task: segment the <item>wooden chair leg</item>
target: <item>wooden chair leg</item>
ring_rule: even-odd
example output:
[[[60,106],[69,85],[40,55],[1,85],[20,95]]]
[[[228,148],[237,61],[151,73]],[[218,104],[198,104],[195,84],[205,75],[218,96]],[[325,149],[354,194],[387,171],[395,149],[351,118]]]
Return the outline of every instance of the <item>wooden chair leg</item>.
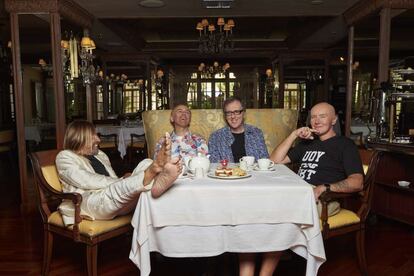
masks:
[[[87,248],[87,253],[86,251],[87,257],[87,262],[88,276],[97,276],[97,258],[98,248],[97,244],[88,245],[90,244],[88,244],[86,250]]]
[[[53,245],[53,235],[49,230],[48,232],[47,226],[45,226],[44,231],[44,243],[43,254],[42,273],[40,273],[44,276],[48,275],[50,268],[51,259],[52,255]]]
[[[368,275],[368,271],[367,267],[365,249],[365,231],[366,230],[362,229],[356,232],[356,246],[358,259],[360,271],[361,271],[362,275]]]

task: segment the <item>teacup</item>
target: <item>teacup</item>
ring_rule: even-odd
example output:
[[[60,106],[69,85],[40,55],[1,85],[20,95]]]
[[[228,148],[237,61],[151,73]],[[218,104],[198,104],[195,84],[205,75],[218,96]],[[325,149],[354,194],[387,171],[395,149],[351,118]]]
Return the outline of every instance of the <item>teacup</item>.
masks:
[[[245,160],[241,160],[239,164],[240,169],[247,171],[248,169],[247,161]]]
[[[253,166],[255,159],[255,157],[253,156],[245,156],[241,158],[240,158],[239,162],[245,161],[247,162],[247,166],[249,167]]]
[[[265,158],[261,158],[263,159],[258,159],[258,168],[261,170],[267,170],[271,169],[274,166],[274,162],[269,159]]]

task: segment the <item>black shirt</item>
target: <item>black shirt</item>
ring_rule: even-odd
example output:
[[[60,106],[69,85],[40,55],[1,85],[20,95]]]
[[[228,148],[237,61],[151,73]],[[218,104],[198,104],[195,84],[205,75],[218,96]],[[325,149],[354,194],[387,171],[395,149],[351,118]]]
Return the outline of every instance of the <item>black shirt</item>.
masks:
[[[296,146],[288,151],[288,156],[292,162],[301,164],[298,173],[304,180],[313,185],[328,184],[334,183],[346,179],[349,175],[357,173],[363,173],[362,163],[357,148],[352,140],[344,136],[335,136],[326,140],[322,141],[318,139],[312,140],[303,140]]]
[[[242,133],[232,133],[235,139],[232,145],[231,146],[234,162],[239,162],[239,159],[246,155],[245,146],[245,134],[244,132]]]
[[[88,155],[90,156],[85,156],[90,162],[90,163],[94,170],[97,174],[101,174],[106,176],[110,176],[104,165],[93,155]]]

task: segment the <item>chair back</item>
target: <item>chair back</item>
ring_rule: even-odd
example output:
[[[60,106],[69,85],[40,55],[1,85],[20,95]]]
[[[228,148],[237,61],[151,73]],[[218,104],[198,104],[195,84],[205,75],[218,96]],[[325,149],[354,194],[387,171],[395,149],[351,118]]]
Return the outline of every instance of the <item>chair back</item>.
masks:
[[[370,211],[374,185],[376,174],[375,176],[376,167],[378,166],[380,158],[380,155],[382,155],[382,152],[375,152],[372,156],[369,164],[367,173],[364,180],[364,185],[363,189],[360,193],[362,197],[361,203],[362,203],[357,213],[361,220],[361,221],[365,222],[366,219]]]
[[[245,122],[259,128],[263,131],[265,141],[269,153],[293,131],[297,127],[298,114],[297,110],[283,109],[247,109],[245,113]],[[156,144],[161,137],[167,132],[171,132],[173,128],[170,122],[170,118],[171,110],[152,110],[143,112],[143,121],[148,150],[148,155],[151,159],[154,154]],[[191,132],[200,135],[208,140],[211,133],[225,126],[226,125],[222,110],[220,109],[195,109],[191,111],[192,115],[190,127]]]
[[[43,221],[46,222],[48,218],[51,213],[51,207],[56,208],[58,204],[62,201],[49,195],[56,193],[62,193],[62,188],[61,183],[59,179],[58,174],[55,163],[55,160],[59,150],[48,150],[46,151],[32,152],[29,156],[31,161],[33,172],[34,179],[34,183],[36,188],[39,201],[39,209],[42,216]]]
[[[97,133],[97,134],[101,141],[99,145],[99,148],[104,149],[116,149],[118,146],[118,135],[114,133],[109,134],[105,134]]]
[[[145,134],[141,134],[141,135],[133,133],[131,133],[130,136],[131,141],[130,143],[130,147],[134,147],[143,148],[145,147]]]
[[[101,125],[111,125],[116,126],[114,125],[119,125],[119,120],[117,119],[101,119],[99,120],[93,120],[93,124],[96,126]]]

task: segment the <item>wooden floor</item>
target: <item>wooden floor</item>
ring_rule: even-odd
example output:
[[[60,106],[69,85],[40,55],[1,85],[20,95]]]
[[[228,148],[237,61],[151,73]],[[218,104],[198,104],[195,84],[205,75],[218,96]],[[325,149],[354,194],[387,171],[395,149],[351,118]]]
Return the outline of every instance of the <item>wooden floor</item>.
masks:
[[[18,193],[18,181],[17,174],[6,157],[1,157],[0,165],[0,275],[40,275],[42,255],[42,228],[40,216],[36,210],[29,214],[24,216],[19,212]],[[366,242],[368,251],[367,258],[370,275],[414,275],[414,231],[413,227],[378,217],[376,222],[372,222],[368,227]],[[237,256],[229,253],[213,258],[191,258],[179,259],[165,258],[155,252],[152,256],[152,275],[158,276],[165,275],[237,275]],[[117,239],[105,242],[99,247],[98,267],[99,275],[139,275],[139,271],[128,258],[130,247],[131,236],[126,235]],[[353,235],[329,240],[325,244],[327,262],[323,264],[319,271],[319,275],[360,275],[357,264]],[[51,275],[86,275],[85,247],[63,238],[56,238],[51,267]],[[305,260],[290,252],[286,252],[275,274],[280,275],[305,275]],[[35,196],[31,193],[31,201],[35,203]]]

